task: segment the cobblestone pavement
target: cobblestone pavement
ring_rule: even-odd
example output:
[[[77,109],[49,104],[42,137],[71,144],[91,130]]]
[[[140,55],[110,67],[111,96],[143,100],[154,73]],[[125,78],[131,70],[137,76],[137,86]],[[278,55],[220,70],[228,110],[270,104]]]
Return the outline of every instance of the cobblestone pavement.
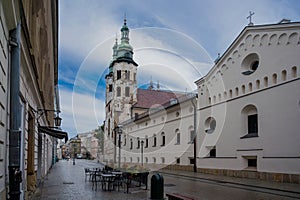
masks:
[[[164,178],[164,193],[179,193],[195,199],[208,200],[224,200],[222,199],[239,200],[256,199],[263,200],[267,199],[274,200],[283,200],[300,199],[300,184],[287,184],[268,182],[264,182],[257,180],[245,179],[241,179],[230,177],[216,176],[190,172],[174,171],[165,170],[160,172]],[[74,166],[72,161],[62,160],[55,164],[48,175],[39,187],[31,200],[36,200],[40,199],[45,200],[89,200],[93,199],[114,200],[122,199],[123,200],[150,199],[150,181],[153,173],[150,173],[148,180],[149,189],[147,190],[138,188],[131,189],[131,193],[127,194],[121,189],[120,191],[102,191],[99,186],[97,191],[92,190],[92,183],[88,181],[85,181],[84,168],[88,167],[92,168],[97,167],[102,167],[101,163],[85,160],[76,160],[76,164]]]

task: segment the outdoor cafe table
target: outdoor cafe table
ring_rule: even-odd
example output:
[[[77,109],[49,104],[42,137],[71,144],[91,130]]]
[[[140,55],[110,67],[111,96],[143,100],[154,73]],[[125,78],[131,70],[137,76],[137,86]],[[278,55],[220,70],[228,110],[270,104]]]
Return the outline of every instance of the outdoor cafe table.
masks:
[[[107,174],[101,173],[100,175],[102,178],[102,189],[105,190],[110,191],[111,185],[114,186],[112,185],[114,182],[114,178],[117,176],[114,174]]]
[[[148,178],[149,172],[136,172],[124,171],[123,173],[123,177],[125,181],[126,187],[126,193],[129,193],[129,187],[131,186],[132,182],[136,182],[138,185],[136,186],[141,187],[143,183],[144,186],[145,185],[146,189],[145,187],[146,191],[148,188]]]

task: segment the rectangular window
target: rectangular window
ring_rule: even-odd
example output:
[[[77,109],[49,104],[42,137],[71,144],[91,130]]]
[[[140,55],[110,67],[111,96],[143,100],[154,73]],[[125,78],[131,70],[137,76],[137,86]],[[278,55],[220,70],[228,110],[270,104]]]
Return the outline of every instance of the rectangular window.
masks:
[[[216,157],[216,148],[214,148],[210,150],[210,152],[209,156],[212,157]]]
[[[257,167],[257,159],[248,159],[248,167]]]
[[[153,146],[154,147],[156,147],[156,141],[157,143],[156,138],[157,137],[154,137]]]
[[[121,88],[119,87],[117,87],[117,97],[120,97],[121,95]]]
[[[180,133],[177,133],[177,143],[175,144],[180,144]]]
[[[148,138],[146,138],[145,147],[146,148],[148,148]]]
[[[190,143],[193,143],[194,141],[194,130],[191,130],[190,133]]]
[[[163,135],[162,138],[162,142],[161,146],[165,146],[165,135]]]
[[[190,164],[194,164],[195,162],[194,158],[189,158]]]
[[[140,141],[138,137],[137,141],[138,139],[137,145],[137,149],[141,148],[140,147]]]
[[[180,164],[180,158],[177,158],[176,160],[176,164]]]
[[[257,114],[253,114],[255,115],[249,115],[248,118],[248,134],[258,133],[258,123]]]
[[[130,96],[130,89],[131,88],[127,87],[125,89],[125,96],[128,97]]]
[[[117,70],[117,80],[121,79],[121,70]]]
[[[112,92],[113,87],[110,83],[109,88],[109,92]]]
[[[130,71],[126,71],[125,76],[126,80],[130,80]]]

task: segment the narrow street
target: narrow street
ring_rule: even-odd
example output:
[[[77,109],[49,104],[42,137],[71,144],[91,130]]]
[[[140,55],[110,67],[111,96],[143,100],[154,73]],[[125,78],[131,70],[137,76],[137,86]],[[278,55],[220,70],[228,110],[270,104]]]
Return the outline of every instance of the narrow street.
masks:
[[[192,172],[165,171],[161,172],[164,178],[164,193],[179,193],[197,199],[218,200],[229,199],[234,200],[247,199],[251,200],[256,199],[285,200],[300,199],[300,186],[295,184],[287,184],[260,182],[257,180],[241,179],[237,179],[230,177],[216,177],[209,175],[205,175],[197,173],[196,175]],[[153,173],[150,173],[148,180],[149,186],[148,190],[140,189],[131,189],[131,193],[126,194],[122,188],[120,191],[102,191],[99,186],[97,191],[92,190],[92,183],[88,181],[85,181],[84,169],[85,167],[94,168],[104,166],[100,163],[82,159],[77,159],[74,166],[72,160],[62,160],[55,164],[48,175],[35,194],[32,199],[35,200],[41,199],[46,200],[80,199],[81,200],[102,199],[109,200],[124,199],[128,200],[143,199],[150,199],[150,191],[151,177]]]

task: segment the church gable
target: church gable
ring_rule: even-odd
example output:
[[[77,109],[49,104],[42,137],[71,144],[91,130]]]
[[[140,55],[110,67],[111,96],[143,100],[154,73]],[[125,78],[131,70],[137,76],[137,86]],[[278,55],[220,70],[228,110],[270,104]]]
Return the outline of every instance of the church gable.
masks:
[[[287,79],[284,74],[290,73],[290,75],[295,68],[299,68],[298,63],[300,63],[299,57],[300,47],[300,23],[287,23],[283,24],[268,25],[254,26],[249,26],[244,29],[215,65],[206,76],[196,81],[201,100],[200,105],[201,107],[224,101],[228,99],[270,86],[273,84],[277,84],[283,79]]]

